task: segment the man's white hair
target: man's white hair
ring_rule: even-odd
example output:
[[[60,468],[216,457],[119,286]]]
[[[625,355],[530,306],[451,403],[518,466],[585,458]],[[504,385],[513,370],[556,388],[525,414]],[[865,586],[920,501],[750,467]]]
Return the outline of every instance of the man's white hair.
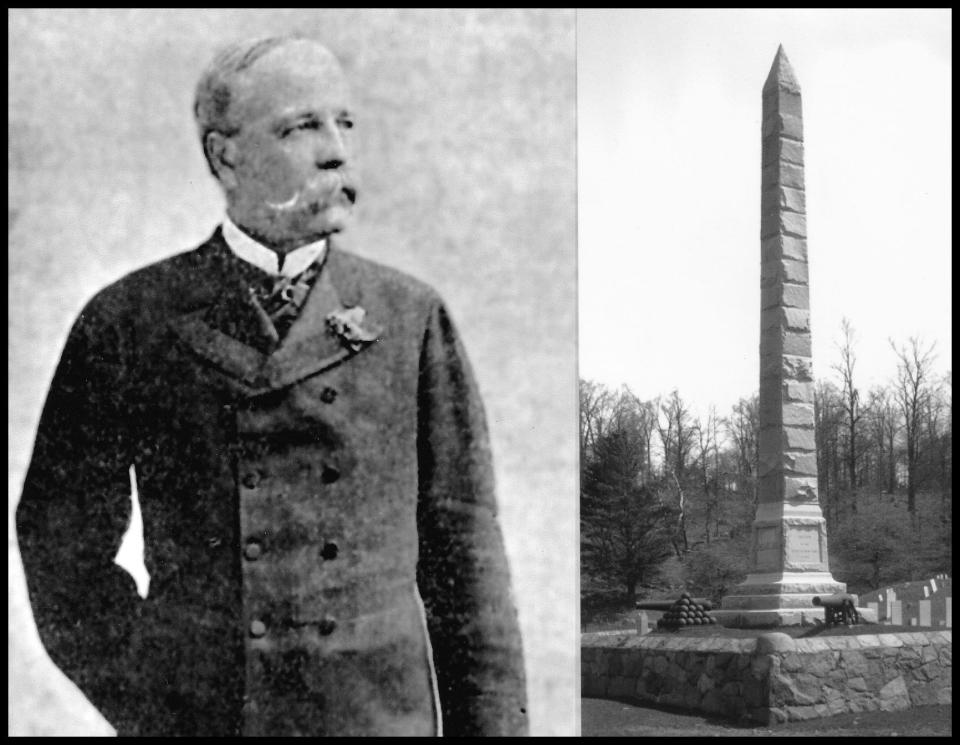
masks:
[[[230,136],[238,131],[239,124],[231,119],[229,111],[234,83],[238,75],[272,50],[289,43],[310,40],[296,36],[276,36],[236,42],[219,51],[202,75],[196,88],[194,110],[202,147],[212,172],[216,173],[209,161],[205,143],[208,134],[215,131]]]

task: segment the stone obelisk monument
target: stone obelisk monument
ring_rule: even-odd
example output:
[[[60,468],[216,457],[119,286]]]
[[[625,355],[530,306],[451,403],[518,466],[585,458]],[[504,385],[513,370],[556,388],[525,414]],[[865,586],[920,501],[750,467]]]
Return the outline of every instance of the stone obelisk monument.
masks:
[[[759,482],[758,507],[752,531],[751,570],[743,584],[736,586],[715,614],[724,625],[755,626],[799,624],[802,615],[823,617],[822,609],[812,606],[812,597],[845,591],[845,585],[834,580],[829,570],[826,528],[818,498],[807,254],[801,101],[800,88],[781,45],[763,88],[761,228],[761,316],[759,412]]]

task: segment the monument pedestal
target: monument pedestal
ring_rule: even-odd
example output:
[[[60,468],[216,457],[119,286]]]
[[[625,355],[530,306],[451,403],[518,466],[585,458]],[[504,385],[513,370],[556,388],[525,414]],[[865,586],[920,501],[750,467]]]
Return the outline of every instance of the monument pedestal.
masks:
[[[799,625],[805,620],[812,623],[814,618],[824,619],[823,609],[813,605],[813,597],[846,592],[846,584],[834,580],[828,567],[826,524],[819,505],[808,498],[803,500],[764,502],[760,504],[753,524],[751,565],[754,569],[743,582],[722,599],[721,608],[713,613],[721,625],[743,627],[788,625]]]
[[[721,625],[732,627],[759,627],[785,625],[799,625],[805,621],[811,623],[815,619],[824,620],[824,609],[813,605],[813,597],[846,592],[846,584],[834,580],[830,572],[785,572],[749,574],[744,583],[735,587],[732,594],[724,597],[720,609],[711,613]]]
[[[753,525],[751,565],[756,569],[745,580],[722,599],[721,608],[712,612],[719,624],[730,627],[763,627],[812,623],[815,619],[824,620],[824,609],[813,605],[813,597],[846,592],[846,584],[834,580],[828,566],[826,525],[818,503],[761,502]],[[866,608],[857,608],[864,621],[877,622],[876,613]]]

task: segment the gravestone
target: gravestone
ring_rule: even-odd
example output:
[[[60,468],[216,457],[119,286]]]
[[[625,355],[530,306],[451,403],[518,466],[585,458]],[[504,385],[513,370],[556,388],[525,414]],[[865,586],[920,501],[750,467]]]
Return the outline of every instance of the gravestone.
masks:
[[[861,602],[869,608],[872,602],[879,602],[880,618],[890,620],[892,602],[902,601],[902,618],[918,617],[920,605],[923,601],[928,601],[930,610],[930,622],[932,626],[945,626],[948,600],[952,593],[952,580],[939,573],[935,578],[923,580],[913,580],[865,593],[861,598]]]
[[[818,497],[807,253],[801,96],[799,84],[781,45],[763,87],[761,227],[761,289],[759,481],[758,506],[752,529],[751,570],[745,581],[724,598],[715,616],[725,626],[795,625],[801,623],[801,614],[823,618],[823,610],[812,606],[813,596],[846,592],[846,584],[835,581],[829,569],[826,527]]]
[[[928,627],[931,626],[931,620],[932,616],[931,611],[931,600],[920,600],[918,606],[918,620],[920,626]]]

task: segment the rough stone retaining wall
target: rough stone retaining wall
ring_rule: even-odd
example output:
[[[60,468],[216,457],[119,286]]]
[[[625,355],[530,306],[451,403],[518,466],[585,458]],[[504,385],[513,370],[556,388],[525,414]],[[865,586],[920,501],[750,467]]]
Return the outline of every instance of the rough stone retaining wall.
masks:
[[[793,638],[781,633],[768,633],[756,639],[739,639],[630,634],[583,634],[581,664],[582,696],[646,701],[767,724],[829,716],[847,712],[905,709],[917,705],[952,703],[952,632],[948,631]]]

